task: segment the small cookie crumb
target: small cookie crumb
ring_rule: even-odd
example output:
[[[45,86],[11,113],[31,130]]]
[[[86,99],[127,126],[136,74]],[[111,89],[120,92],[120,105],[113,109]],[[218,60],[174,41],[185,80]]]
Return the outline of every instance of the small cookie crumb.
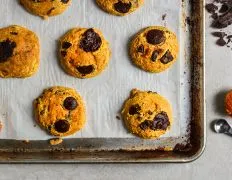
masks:
[[[121,120],[120,116],[118,115],[117,114],[116,119]]]
[[[55,139],[50,139],[49,141],[50,145],[57,145],[62,143],[63,141],[63,139],[59,138],[53,138]]]

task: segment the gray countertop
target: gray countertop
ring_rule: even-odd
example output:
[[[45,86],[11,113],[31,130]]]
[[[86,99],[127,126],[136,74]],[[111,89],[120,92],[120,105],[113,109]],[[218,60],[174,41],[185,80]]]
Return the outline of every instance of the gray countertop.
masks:
[[[94,164],[54,165],[0,165],[0,179],[26,179],[30,180],[37,179],[81,179],[85,180],[96,179],[161,179],[186,179],[190,180],[195,179],[222,179],[220,180],[229,179],[232,175],[231,167],[232,165],[232,157],[231,153],[232,143],[232,138],[228,136],[215,134],[210,128],[210,123],[216,119],[225,116],[222,109],[223,107],[223,98],[225,90],[232,89],[232,51],[230,48],[220,47],[214,45],[216,39],[209,34],[213,31],[209,28],[209,19],[206,18],[206,81],[207,127],[207,142],[205,151],[199,159],[191,163],[181,164]]]

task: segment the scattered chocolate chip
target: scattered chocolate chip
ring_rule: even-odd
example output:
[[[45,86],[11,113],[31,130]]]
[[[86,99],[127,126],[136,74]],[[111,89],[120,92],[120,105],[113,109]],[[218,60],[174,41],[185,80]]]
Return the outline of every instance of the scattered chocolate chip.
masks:
[[[55,122],[54,126],[56,131],[60,133],[64,133],[68,131],[70,127],[70,125],[68,121],[66,120],[57,120],[59,121]]]
[[[148,113],[150,115],[154,114],[153,113],[153,112],[149,110]]]
[[[223,4],[220,9],[219,12],[220,13],[226,13],[229,9],[228,5],[227,4]]]
[[[158,114],[157,114],[154,119],[153,121],[153,125],[152,125],[151,129],[155,130],[159,129],[162,130],[166,130],[169,125],[170,125],[169,118],[166,112],[162,112]]]
[[[98,50],[101,46],[102,42],[101,38],[92,28],[90,29],[89,29],[84,33],[82,38],[80,42],[80,49],[81,47],[84,51],[89,52],[94,52]]]
[[[62,48],[65,49],[67,49],[73,45],[69,42],[63,42],[62,44]]]
[[[153,51],[151,58],[151,59],[154,63],[156,61],[159,54],[159,51],[155,50],[156,51]]]
[[[70,0],[61,0],[62,3],[67,4],[69,1]]]
[[[76,109],[76,108],[78,105],[77,100],[75,98],[71,97],[67,97],[64,101],[63,106],[68,110],[72,110]]]
[[[0,63],[6,62],[8,59],[9,58],[13,55],[14,48],[16,47],[16,43],[7,39],[7,40],[0,42]]]
[[[167,14],[163,14],[162,17],[163,22],[166,18]]]
[[[128,13],[131,8],[132,5],[131,2],[127,3],[124,3],[120,0],[118,2],[114,4],[114,8],[117,12],[122,13]]]
[[[139,114],[139,112],[141,109],[141,107],[137,104],[133,105],[129,108],[129,114],[132,115]]]
[[[221,46],[225,46],[227,44],[225,40],[221,37],[222,38],[219,38],[216,42],[217,45]]]
[[[224,32],[213,32],[212,35],[216,37],[225,37],[227,34]]]
[[[149,31],[148,32],[146,35],[146,39],[149,44],[156,45],[161,43],[165,41],[166,39],[164,35],[163,31],[154,29]]]
[[[94,67],[91,65],[87,66],[80,66],[76,67],[77,71],[83,75],[86,75],[92,73],[94,71]]]
[[[162,56],[160,60],[163,64],[167,64],[172,61],[173,61],[174,58],[173,57],[170,51],[168,49],[167,51],[163,56],[163,58]]]
[[[145,130],[151,127],[152,125],[152,121],[146,120],[142,122],[139,126],[142,130]]]
[[[211,3],[208,4],[207,3],[205,7],[206,9],[209,13],[215,13],[216,10],[218,10],[218,8],[215,4]]]
[[[144,46],[142,44],[138,46],[137,51],[137,52],[144,53]]]

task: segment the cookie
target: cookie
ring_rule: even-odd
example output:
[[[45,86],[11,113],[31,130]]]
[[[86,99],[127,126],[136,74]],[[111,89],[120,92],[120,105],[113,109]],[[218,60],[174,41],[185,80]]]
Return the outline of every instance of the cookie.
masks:
[[[228,114],[228,115],[232,116],[232,90],[228,92],[227,93],[225,99],[225,107],[226,111]]]
[[[31,13],[40,16],[44,18],[48,18],[49,16],[53,16],[58,15],[64,12],[71,3],[72,0],[20,0],[20,3]]]
[[[0,77],[5,78],[23,78],[31,76],[37,72],[39,66],[40,60],[40,49],[39,40],[36,34],[33,32],[23,27],[15,25],[11,26],[0,29]]]
[[[143,5],[144,1],[145,0],[96,0],[96,1],[100,8],[101,8],[105,11],[111,14],[119,16],[123,16],[131,13],[138,9],[139,7]]]
[[[59,136],[59,137],[71,135],[80,130],[84,127],[86,121],[85,108],[84,103],[81,97],[75,90],[70,88],[57,86],[44,90],[43,94],[38,98],[34,102],[35,115],[37,120],[41,127],[47,130],[51,134],[55,136]]]
[[[169,103],[165,98],[158,94],[150,91],[146,92],[135,89],[133,89],[129,98],[125,103],[122,112],[121,112],[126,126],[130,132],[142,138],[148,139],[149,138],[157,138],[166,133],[170,128],[172,124],[173,120],[172,111],[171,107]]]
[[[178,45],[178,41],[176,35],[165,27],[157,26],[152,26],[154,27],[149,27],[143,30],[136,35],[133,39],[130,46],[130,55],[134,64],[138,66],[140,68],[146,71],[154,73],[158,73],[164,71],[173,65],[176,60],[177,60],[179,49]]]
[[[102,72],[106,67],[108,65],[111,53],[108,42],[106,41],[101,32],[97,29],[76,28],[71,30],[60,39],[60,56],[61,64],[66,72],[70,75],[79,78],[88,78],[96,76]]]

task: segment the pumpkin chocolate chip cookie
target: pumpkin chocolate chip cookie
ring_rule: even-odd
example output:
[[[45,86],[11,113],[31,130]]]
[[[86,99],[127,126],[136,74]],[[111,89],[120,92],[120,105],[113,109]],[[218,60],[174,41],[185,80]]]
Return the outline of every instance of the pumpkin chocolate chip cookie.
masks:
[[[94,77],[101,73],[106,67],[108,65],[111,53],[108,42],[105,39],[100,31],[94,28],[89,29],[83,28],[75,28],[70,31],[66,34],[60,39],[60,48],[59,53],[60,51],[61,64],[66,72],[71,75],[78,78],[87,78]]]
[[[144,0],[96,0],[96,1],[99,6],[100,7],[107,12],[114,15],[123,16],[133,12],[139,8],[144,2]]]
[[[135,64],[142,69],[149,72],[158,73],[163,71],[171,67],[177,59],[179,49],[178,45],[178,41],[176,35],[165,27],[157,26],[152,26],[154,27],[149,27],[143,30],[135,36],[131,43],[130,48],[130,55],[134,64]]]
[[[135,89],[131,91],[130,97],[125,103],[122,111],[122,115],[125,123],[130,132],[142,138],[148,139],[149,138],[157,138],[166,133],[170,129],[173,119],[171,107],[168,101],[163,97],[156,93],[149,91],[148,92]]]
[[[34,105],[36,118],[41,127],[47,130],[51,134],[55,136],[60,136],[58,137],[67,136],[73,134],[78,131],[84,127],[86,121],[85,108],[84,103],[81,97],[75,90],[70,88],[57,86],[44,90],[43,94],[38,98],[34,101]]]
[[[44,18],[46,18],[50,16],[53,16],[58,15],[64,12],[71,3],[71,0],[20,0],[20,2],[27,10],[33,14],[40,16]]]
[[[35,33],[23,27],[15,25],[11,26],[0,29],[0,77],[5,78],[23,78],[31,76],[37,72],[39,66],[40,60],[39,61],[40,51],[39,40]]]

